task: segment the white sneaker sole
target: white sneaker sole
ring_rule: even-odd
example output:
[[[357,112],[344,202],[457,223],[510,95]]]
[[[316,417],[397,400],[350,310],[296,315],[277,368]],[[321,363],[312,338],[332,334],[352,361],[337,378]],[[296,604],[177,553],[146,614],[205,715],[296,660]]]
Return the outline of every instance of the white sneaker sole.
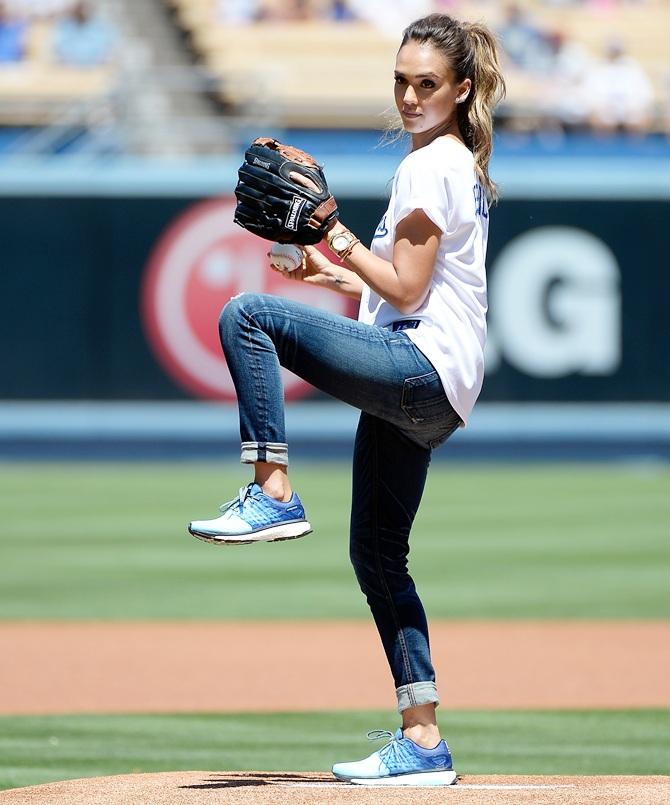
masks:
[[[205,534],[189,529],[192,536],[212,544],[225,545],[241,545],[259,542],[275,542],[300,538],[312,532],[311,524],[307,521],[300,521],[291,523],[285,523],[250,533],[237,535],[217,535]]]
[[[350,784],[365,786],[419,786],[423,787],[430,786],[447,786],[457,784],[457,774],[453,771],[437,771],[435,772],[419,772],[380,778],[354,778],[349,780]]]

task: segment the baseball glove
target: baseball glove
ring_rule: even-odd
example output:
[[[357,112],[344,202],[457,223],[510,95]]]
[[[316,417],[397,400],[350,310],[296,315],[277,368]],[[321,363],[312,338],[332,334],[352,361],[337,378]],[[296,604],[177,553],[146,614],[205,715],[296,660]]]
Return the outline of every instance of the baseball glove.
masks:
[[[336,201],[330,192],[322,169],[308,153],[270,138],[256,138],[245,154],[245,160],[238,172],[238,182],[235,192],[237,200],[234,221],[252,233],[272,241],[305,245],[317,244],[337,220],[338,214]],[[292,173],[301,176],[313,183],[309,188],[292,178]]]

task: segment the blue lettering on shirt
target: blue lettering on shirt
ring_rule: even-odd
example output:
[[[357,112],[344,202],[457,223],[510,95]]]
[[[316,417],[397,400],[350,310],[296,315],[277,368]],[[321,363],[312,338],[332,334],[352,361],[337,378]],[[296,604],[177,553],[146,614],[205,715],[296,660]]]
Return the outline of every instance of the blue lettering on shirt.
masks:
[[[386,219],[387,215],[385,213],[379,224],[374,234],[373,239],[384,237],[388,234],[388,229],[386,223]]]
[[[473,191],[475,203],[475,214],[484,218],[488,218],[488,203],[483,189],[479,183],[478,183],[473,186]]]

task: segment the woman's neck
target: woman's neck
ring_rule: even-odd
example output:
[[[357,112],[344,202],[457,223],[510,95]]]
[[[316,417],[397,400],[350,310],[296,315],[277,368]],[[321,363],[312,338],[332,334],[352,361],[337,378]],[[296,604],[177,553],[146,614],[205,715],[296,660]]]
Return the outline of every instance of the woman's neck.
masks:
[[[444,136],[448,137],[457,141],[466,147],[457,122],[454,118],[446,123],[438,126],[430,130],[412,135],[412,152],[429,144],[438,138]]]

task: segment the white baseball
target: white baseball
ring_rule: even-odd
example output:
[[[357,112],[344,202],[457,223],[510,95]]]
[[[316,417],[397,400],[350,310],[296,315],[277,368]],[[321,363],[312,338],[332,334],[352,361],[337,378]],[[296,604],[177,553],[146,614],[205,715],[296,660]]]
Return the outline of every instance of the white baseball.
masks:
[[[269,254],[271,265],[282,271],[290,272],[302,267],[303,261],[303,252],[296,246],[292,244],[286,244],[274,243],[271,248]]]

